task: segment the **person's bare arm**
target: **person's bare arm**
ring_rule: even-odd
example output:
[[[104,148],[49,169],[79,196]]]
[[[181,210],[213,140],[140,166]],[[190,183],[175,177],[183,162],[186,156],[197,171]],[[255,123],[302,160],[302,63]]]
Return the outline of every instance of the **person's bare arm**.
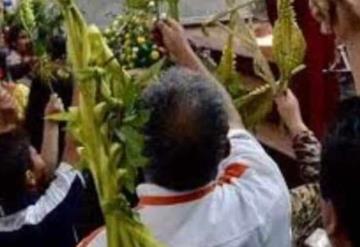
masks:
[[[321,147],[320,143],[314,134],[309,129],[304,122],[301,115],[299,103],[296,97],[291,90],[287,90],[284,94],[279,95],[275,100],[277,105],[278,111],[282,119],[289,130],[292,137],[292,144],[296,159],[300,167],[301,176],[308,182],[317,182],[319,177],[319,167],[320,161]]]
[[[162,34],[164,44],[166,49],[169,53],[173,60],[179,65],[187,68],[201,73],[210,78],[210,80],[218,90],[222,93],[224,100],[225,105],[229,118],[229,124],[231,129],[238,128],[243,128],[243,124],[240,116],[237,110],[232,101],[231,97],[224,87],[214,78],[201,61],[192,49],[186,37],[183,27],[178,23],[171,19],[167,19],[169,20],[162,21],[157,24]]]
[[[62,160],[68,164],[71,165],[75,165],[79,160],[79,155],[77,152],[76,148],[77,148],[76,144],[74,140],[69,133],[66,133],[65,142],[64,154]]]
[[[291,90],[287,90],[282,94],[278,95],[275,99],[275,104],[276,102],[278,112],[281,118],[289,130],[292,137],[294,137],[300,133],[309,130],[305,123],[304,122],[301,113],[299,103],[296,97]]]
[[[65,138],[65,144],[64,151],[62,159],[62,161],[66,162],[68,164],[72,165],[76,164],[79,160],[79,155],[76,148],[77,148],[77,146],[74,139],[72,138],[71,134],[67,132]],[[71,106],[77,106],[78,104],[80,95],[79,94],[79,90],[76,84],[74,84],[73,94]]]
[[[43,136],[43,140],[41,150],[41,155],[46,164],[46,168],[44,172],[45,172],[46,177],[51,177],[56,169],[58,163],[59,149],[59,123],[48,120],[45,120],[44,125]],[[56,94],[52,94],[45,110],[45,116],[49,116],[49,115],[57,113],[62,112],[64,108],[61,100]]]

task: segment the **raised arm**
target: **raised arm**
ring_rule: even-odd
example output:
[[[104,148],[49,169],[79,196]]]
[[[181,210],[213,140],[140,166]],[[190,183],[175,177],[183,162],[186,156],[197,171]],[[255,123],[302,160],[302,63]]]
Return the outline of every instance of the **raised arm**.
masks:
[[[158,27],[161,31],[165,48],[169,53],[172,59],[179,65],[187,68],[201,73],[210,78],[210,80],[218,89],[222,94],[224,99],[225,105],[229,118],[229,124],[231,129],[239,128],[243,128],[242,120],[239,114],[232,101],[231,97],[226,90],[210,73],[200,60],[192,49],[188,41],[183,28],[180,24],[175,21],[171,19],[167,19],[158,23]]]
[[[55,171],[58,163],[59,149],[59,124],[50,120],[45,120],[44,125],[43,136],[43,140],[41,150],[41,155],[46,164],[45,173],[46,178],[51,178]],[[45,109],[45,116],[61,112],[64,110],[63,104],[61,99],[56,94],[52,94],[48,103]]]
[[[299,104],[297,99],[290,89],[283,94],[278,96],[275,100],[277,105],[278,111],[282,119],[289,130],[292,138],[293,146],[297,161],[300,165],[301,174],[303,178],[310,182],[317,181],[319,177],[319,170],[320,156],[321,148],[320,143],[313,133],[305,124],[301,115]]]
[[[65,138],[65,144],[64,151],[63,155],[62,160],[68,164],[73,165],[78,162],[79,158],[79,155],[76,149],[77,148],[76,144],[74,140],[68,132],[67,131]],[[72,99],[71,106],[77,106],[79,101],[79,90],[77,87],[76,83],[74,83],[73,94]]]

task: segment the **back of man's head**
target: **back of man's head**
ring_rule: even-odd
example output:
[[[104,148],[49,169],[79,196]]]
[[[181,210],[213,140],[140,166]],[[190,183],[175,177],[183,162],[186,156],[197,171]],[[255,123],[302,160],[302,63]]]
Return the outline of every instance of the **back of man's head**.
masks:
[[[328,135],[323,145],[321,173],[321,186],[322,196],[325,201],[330,202],[335,210],[336,216],[336,228],[346,233],[347,236],[354,246],[360,246],[360,231],[358,227],[360,220],[360,215],[359,211],[360,205],[360,201],[358,197],[359,193],[360,169],[360,98],[356,97],[344,101],[341,105],[334,125],[330,130]]]
[[[149,159],[149,165],[145,173],[147,179],[161,186],[178,191],[190,190],[207,184],[217,176],[218,164],[227,155],[229,147],[227,136],[228,128],[228,117],[223,105],[222,95],[207,79],[198,74],[182,68],[172,68],[161,77],[160,82],[149,87],[144,94],[144,102],[151,112],[150,120],[146,125],[144,130],[146,138],[145,149],[145,154]]]
[[[14,131],[0,134],[0,200],[6,201],[13,200],[25,193],[26,185],[26,170],[31,166],[30,146],[29,142],[25,135],[21,132],[17,131]]]

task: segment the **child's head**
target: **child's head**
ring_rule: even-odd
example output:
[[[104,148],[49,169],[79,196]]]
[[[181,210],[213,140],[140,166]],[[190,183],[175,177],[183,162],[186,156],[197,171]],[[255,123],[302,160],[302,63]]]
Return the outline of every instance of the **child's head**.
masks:
[[[0,134],[0,200],[7,201],[11,201],[16,199],[27,193],[28,190],[36,185],[36,176],[38,170],[44,167],[44,162],[36,150],[32,148],[26,135],[22,131],[14,130],[6,133]]]
[[[29,37],[25,31],[19,26],[12,26],[9,31],[9,43],[10,47],[20,53],[28,53],[31,47],[31,41],[29,38]]]

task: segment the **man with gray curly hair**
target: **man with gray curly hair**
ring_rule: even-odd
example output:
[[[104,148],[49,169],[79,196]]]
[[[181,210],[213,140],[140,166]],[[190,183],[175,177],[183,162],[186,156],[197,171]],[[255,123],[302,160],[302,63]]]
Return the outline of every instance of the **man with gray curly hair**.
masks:
[[[229,130],[227,113],[223,106],[223,101],[216,88],[211,85],[206,78],[185,68],[175,67],[166,72],[161,78],[160,82],[147,89],[143,98],[151,113],[150,119],[144,130],[146,138],[145,149],[145,154],[150,160],[145,173],[147,180],[175,191],[185,191],[204,186],[210,181],[215,179],[217,174],[217,164],[228,155],[229,149],[227,134]]]
[[[149,158],[149,164],[145,170],[145,183],[138,186],[139,205],[137,209],[143,222],[153,233],[159,242],[171,247],[290,247],[290,207],[288,190],[279,169],[251,134],[244,130],[240,117],[231,100],[230,96],[220,84],[210,76],[192,50],[180,25],[172,20],[167,20],[159,24],[166,48],[179,66],[171,69],[164,74],[160,80],[145,90],[143,97],[144,102],[151,112],[149,120],[144,129],[145,139],[145,147],[144,154]],[[105,231],[101,230],[88,237],[80,246],[106,246]]]

